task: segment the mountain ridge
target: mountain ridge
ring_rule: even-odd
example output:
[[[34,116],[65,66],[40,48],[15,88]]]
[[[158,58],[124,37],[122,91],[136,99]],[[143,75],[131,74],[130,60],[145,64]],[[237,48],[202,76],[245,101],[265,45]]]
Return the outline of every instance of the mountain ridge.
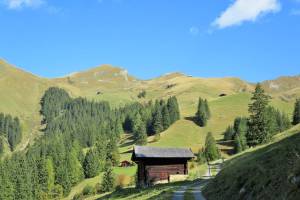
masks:
[[[190,117],[194,112],[199,96],[210,101],[220,99],[219,95],[223,94],[228,96],[241,93],[245,93],[243,102],[247,100],[253,90],[253,85],[239,78],[232,77],[218,78],[203,78],[195,77],[176,72],[167,74],[148,80],[140,80],[128,74],[127,70],[109,65],[100,66],[93,68],[64,77],[50,79],[41,77],[25,71],[8,63],[4,60],[0,60],[0,97],[1,101],[0,108],[0,112],[8,113],[20,117],[24,131],[24,140],[30,139],[29,144],[39,133],[41,117],[39,112],[40,108],[40,99],[47,88],[52,87],[59,87],[64,89],[73,97],[84,97],[91,100],[98,101],[108,101],[113,107],[123,105],[132,102],[146,102],[146,101],[177,96],[180,106],[181,112],[183,117]],[[279,107],[284,109],[287,105],[291,105],[293,101],[300,93],[300,88],[293,86],[291,90],[277,91],[276,90],[269,92],[277,99],[276,103]],[[138,94],[145,89],[147,93],[145,98],[138,98]],[[265,86],[270,82],[266,82]]]

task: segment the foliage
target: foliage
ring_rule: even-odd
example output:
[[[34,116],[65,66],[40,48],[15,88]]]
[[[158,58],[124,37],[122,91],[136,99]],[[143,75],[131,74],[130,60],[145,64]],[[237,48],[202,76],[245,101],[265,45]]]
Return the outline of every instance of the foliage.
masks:
[[[207,162],[204,149],[200,149],[198,152],[197,157],[197,161],[199,164],[203,164]]]
[[[2,113],[0,113],[0,137],[2,136],[6,138],[7,138],[9,144],[12,151],[16,149],[17,144],[19,144],[22,138],[22,134],[20,122],[18,117],[13,118],[11,115],[6,115]]]
[[[100,171],[99,163],[99,159],[94,149],[90,149],[87,153],[85,158],[83,166],[86,179],[87,178],[91,178],[97,176]]]
[[[224,139],[225,141],[232,140],[233,139],[235,134],[234,130],[232,126],[228,126],[224,133]]]
[[[85,186],[82,192],[83,195],[85,196],[90,195],[95,193],[94,187],[90,185],[86,185],[88,186]]]
[[[197,111],[195,115],[196,122],[199,126],[204,127],[206,126],[208,120],[210,119],[211,115],[207,100],[205,98],[205,100],[201,98],[199,98],[198,106]]]
[[[297,99],[295,103],[293,117],[293,125],[295,125],[299,123],[300,123],[300,99]]]
[[[138,95],[138,98],[145,98],[146,96],[146,91],[145,90],[141,91]]]
[[[271,138],[269,131],[267,115],[267,108],[270,98],[268,95],[266,95],[263,89],[259,83],[258,83],[253,94],[252,99],[251,97],[252,102],[249,106],[249,111],[250,115],[249,122],[249,129],[247,135],[247,140],[249,145],[252,146],[268,142]]]
[[[113,190],[115,186],[115,176],[113,172],[112,165],[112,163],[108,161],[108,162],[106,163],[105,170],[102,180],[101,188],[103,192],[108,192]]]
[[[221,155],[220,154],[219,149],[217,147],[216,142],[211,132],[209,132],[206,137],[205,146],[205,151],[204,149],[205,156],[208,161],[213,161],[219,159]]]

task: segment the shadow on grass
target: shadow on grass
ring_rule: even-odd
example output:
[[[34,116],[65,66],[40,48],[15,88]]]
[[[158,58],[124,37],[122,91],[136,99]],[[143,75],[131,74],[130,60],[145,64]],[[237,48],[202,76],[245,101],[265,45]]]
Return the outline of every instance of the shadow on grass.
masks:
[[[183,119],[188,120],[193,122],[198,126],[200,125],[198,124],[195,116],[189,116],[191,117],[186,117]]]
[[[171,198],[174,189],[183,185],[187,185],[192,184],[195,182],[193,181],[182,181],[178,182],[164,184],[160,184],[156,185],[146,188],[126,188],[117,190],[111,193],[97,199],[97,200],[116,199],[124,198],[137,199],[140,197],[144,196],[147,198],[145,199],[153,200],[157,200],[162,199],[166,200],[170,198]],[[156,193],[152,195],[151,194],[151,193]]]
[[[135,142],[132,138],[132,141],[129,141],[124,143],[119,146],[120,147],[122,148],[123,147],[129,146],[134,144]]]
[[[125,154],[132,153],[134,151],[132,150],[127,150],[129,151],[125,151],[119,154]]]

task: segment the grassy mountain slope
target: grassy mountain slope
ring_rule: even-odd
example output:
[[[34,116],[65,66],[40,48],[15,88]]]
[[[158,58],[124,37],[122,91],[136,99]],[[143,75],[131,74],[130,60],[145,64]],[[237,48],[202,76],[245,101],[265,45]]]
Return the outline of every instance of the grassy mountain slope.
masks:
[[[23,71],[9,64],[0,59],[0,99],[1,97],[0,111],[20,117],[24,131],[23,141],[18,148],[22,149],[36,137],[39,133],[41,116],[39,114],[39,102],[44,92],[48,87],[55,86],[61,87],[65,89],[74,97],[82,96],[92,100],[105,100],[110,102],[114,106],[124,105],[126,103],[136,101],[142,102],[162,98],[166,98],[172,95],[176,95],[178,99],[182,116],[182,119],[176,123],[162,135],[161,142],[150,144],[157,146],[191,146],[194,148],[202,144],[206,133],[211,130],[217,138],[221,138],[224,130],[227,125],[232,122],[234,117],[247,114],[247,106],[253,86],[237,78],[196,78],[177,73],[168,74],[151,80],[139,80],[129,75],[126,70],[108,65],[105,65],[82,72],[73,73],[65,77],[53,79],[47,79],[39,77]],[[189,119],[194,115],[196,109],[199,96],[209,100],[213,114],[213,116],[206,128],[200,128]],[[273,104],[277,107],[290,113],[294,101],[285,101],[279,98],[277,93],[273,91],[272,93],[275,97]],[[146,98],[139,99],[136,95],[144,89],[147,93]],[[222,93],[227,94],[227,97],[218,97]],[[297,86],[292,89],[297,91]]]
[[[43,92],[48,86],[47,79],[42,79],[31,74],[14,67],[1,60],[0,61],[0,97],[1,101],[0,106],[0,112],[11,114],[14,116],[18,116],[22,121],[22,126],[24,134],[23,139],[23,148],[28,143],[30,138],[34,138],[38,133],[39,126],[41,118],[39,112],[40,108],[39,105],[40,97]]]
[[[264,87],[264,88],[268,93],[272,94],[285,101],[290,101],[294,99],[295,98],[299,98],[300,96],[300,75],[296,76],[286,76],[280,77],[274,80],[265,81],[262,83]]]
[[[300,147],[300,125],[299,125],[276,136],[273,143],[268,145],[249,150],[237,156],[229,161],[219,175],[205,188],[204,193],[208,200],[211,199],[217,200],[222,199],[299,199],[300,197]]]

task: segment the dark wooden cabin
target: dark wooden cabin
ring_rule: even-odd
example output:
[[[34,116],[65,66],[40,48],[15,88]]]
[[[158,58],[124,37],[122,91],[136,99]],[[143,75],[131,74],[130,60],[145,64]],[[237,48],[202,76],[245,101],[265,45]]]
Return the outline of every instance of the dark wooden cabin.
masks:
[[[137,163],[138,167],[137,177],[139,185],[146,186],[161,182],[169,182],[171,176],[176,175],[188,175],[188,166],[187,161],[193,159],[194,155],[190,149],[180,148],[165,148],[142,146],[135,146],[132,154],[132,158],[131,158],[133,162]]]

